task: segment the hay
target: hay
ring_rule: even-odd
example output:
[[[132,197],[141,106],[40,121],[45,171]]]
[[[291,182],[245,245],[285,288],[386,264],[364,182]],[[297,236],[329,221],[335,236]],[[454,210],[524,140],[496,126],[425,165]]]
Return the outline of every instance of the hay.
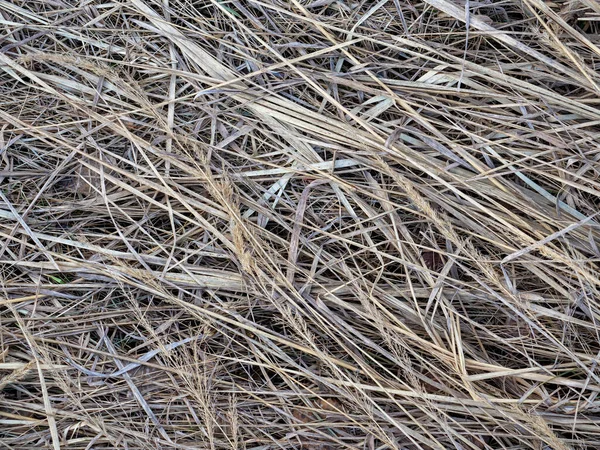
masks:
[[[2,27],[0,55],[0,449],[117,449],[530,449],[600,449],[599,223],[600,9],[593,0],[476,2],[453,0],[355,0],[213,0],[47,1],[0,0]]]

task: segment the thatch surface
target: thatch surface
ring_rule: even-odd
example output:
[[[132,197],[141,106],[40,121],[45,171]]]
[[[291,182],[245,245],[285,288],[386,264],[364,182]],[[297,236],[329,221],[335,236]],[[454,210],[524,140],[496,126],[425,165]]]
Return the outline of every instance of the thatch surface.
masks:
[[[600,8],[594,0],[567,1],[342,0],[132,0],[126,1],[0,0],[0,449],[463,449],[600,449],[599,179]]]

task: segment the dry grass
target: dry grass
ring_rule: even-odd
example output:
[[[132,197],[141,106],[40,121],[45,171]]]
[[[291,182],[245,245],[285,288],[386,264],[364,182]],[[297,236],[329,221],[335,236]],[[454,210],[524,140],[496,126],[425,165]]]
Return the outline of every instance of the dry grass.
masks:
[[[387,449],[600,449],[599,223],[600,187],[600,8],[594,0],[554,1],[372,0],[124,0],[0,0],[0,449]]]

